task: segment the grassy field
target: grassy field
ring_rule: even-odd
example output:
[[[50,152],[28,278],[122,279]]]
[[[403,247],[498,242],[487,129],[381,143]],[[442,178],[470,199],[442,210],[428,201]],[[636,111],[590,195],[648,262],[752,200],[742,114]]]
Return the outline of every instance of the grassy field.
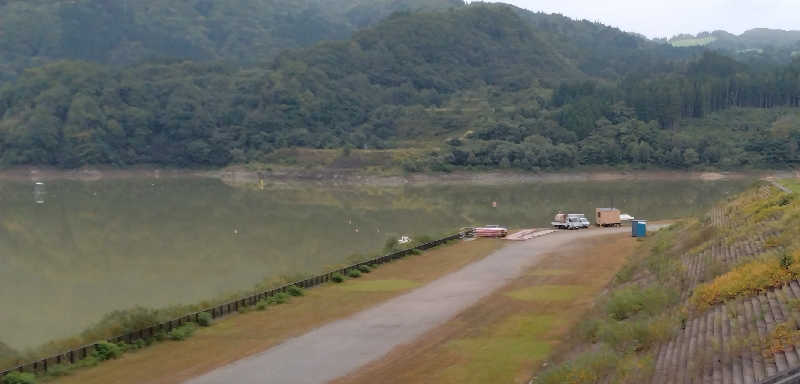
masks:
[[[791,179],[782,179],[778,180],[779,183],[793,191],[795,193],[800,193],[800,179],[793,178]]]
[[[619,234],[578,242],[556,254],[547,255],[543,261],[523,275],[450,321],[434,330],[410,345],[399,347],[387,356],[336,382],[340,384],[373,383],[376,376],[384,383],[525,383],[537,369],[557,351],[577,319],[590,308],[595,298],[606,286],[634,249],[636,242],[626,235]]]
[[[685,39],[670,41],[670,44],[674,47],[686,47],[701,46],[705,46],[710,44],[716,40],[716,38],[710,36],[703,38]]]
[[[303,334],[321,325],[353,314],[393,297],[404,293],[484,257],[506,244],[496,240],[479,240],[470,242],[461,242],[439,248],[385,265],[358,279],[348,280],[341,284],[330,284],[307,291],[304,297],[293,298],[289,303],[270,307],[265,311],[257,311],[236,315],[221,321],[208,328],[199,329],[193,337],[181,342],[164,342],[105,363],[93,368],[78,371],[69,376],[57,379],[58,383],[81,383],[85,384],[114,383],[177,383],[262,351],[289,338]]]

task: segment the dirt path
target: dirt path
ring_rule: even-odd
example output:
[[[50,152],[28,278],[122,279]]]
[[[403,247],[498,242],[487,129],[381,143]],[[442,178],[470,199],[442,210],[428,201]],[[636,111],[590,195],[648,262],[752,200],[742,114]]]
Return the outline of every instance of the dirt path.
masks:
[[[400,296],[348,318],[334,322],[283,343],[262,353],[188,381],[193,384],[234,382],[239,383],[321,383],[331,381],[384,356],[397,346],[411,342],[427,332],[443,324],[520,275],[528,268],[541,261],[544,256],[571,244],[577,240],[594,238],[616,232],[625,232],[629,229],[594,229],[578,232],[561,232],[526,242],[506,246],[487,257],[404,295]]]

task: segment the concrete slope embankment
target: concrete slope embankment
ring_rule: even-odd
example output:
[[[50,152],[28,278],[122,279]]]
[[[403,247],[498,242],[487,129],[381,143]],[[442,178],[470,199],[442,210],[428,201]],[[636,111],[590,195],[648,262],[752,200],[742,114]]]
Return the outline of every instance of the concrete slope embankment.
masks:
[[[546,254],[554,252],[577,240],[628,231],[628,229],[594,229],[584,231],[556,233],[526,242],[515,243],[495,252],[489,256],[404,295],[345,319],[334,322],[281,344],[262,353],[240,361],[189,381],[193,384],[224,383],[324,383],[342,376],[385,355],[397,346],[411,342],[428,331],[444,323],[521,274],[526,269],[538,263]]]

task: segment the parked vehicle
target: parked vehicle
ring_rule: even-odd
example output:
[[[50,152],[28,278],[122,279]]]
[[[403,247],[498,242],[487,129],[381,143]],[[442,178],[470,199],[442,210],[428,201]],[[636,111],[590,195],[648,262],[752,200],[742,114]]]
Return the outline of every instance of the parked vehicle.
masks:
[[[581,229],[590,227],[590,223],[583,214],[571,214],[559,213],[554,217],[554,221],[551,223],[553,227],[561,229],[566,229],[570,230]]]
[[[604,227],[621,227],[622,223],[621,218],[621,213],[619,209],[613,208],[596,208],[596,225]]]
[[[483,227],[478,227],[474,229],[474,233],[476,237],[483,237],[500,238],[504,237],[508,235],[508,229],[497,225],[488,225]]]

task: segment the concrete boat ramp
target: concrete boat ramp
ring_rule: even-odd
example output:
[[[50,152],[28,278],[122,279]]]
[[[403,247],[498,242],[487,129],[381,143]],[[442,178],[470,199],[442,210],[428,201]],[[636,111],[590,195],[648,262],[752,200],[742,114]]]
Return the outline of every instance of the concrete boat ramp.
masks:
[[[521,230],[509,235],[504,238],[505,240],[518,241],[524,241],[529,240],[554,233],[559,231],[552,229],[538,229],[525,229]]]

